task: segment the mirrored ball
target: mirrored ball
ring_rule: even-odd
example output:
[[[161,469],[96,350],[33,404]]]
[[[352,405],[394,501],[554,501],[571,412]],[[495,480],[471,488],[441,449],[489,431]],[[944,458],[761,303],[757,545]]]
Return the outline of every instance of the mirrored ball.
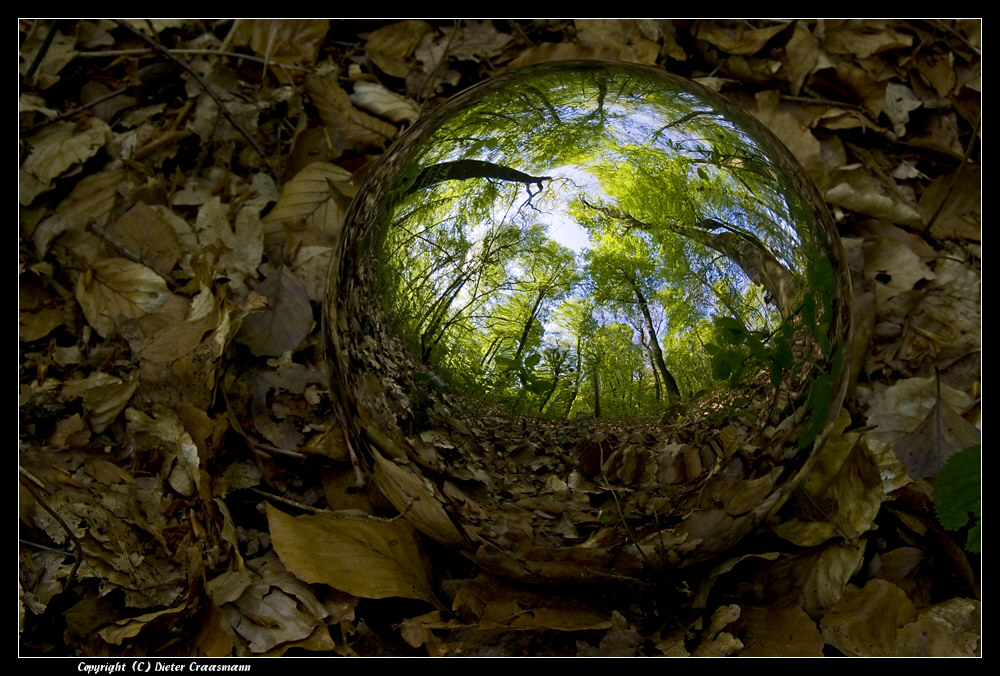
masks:
[[[839,409],[846,383],[851,292],[838,236],[817,190],[789,152],[749,114],[706,88],[654,69],[617,63],[575,62],[540,65],[496,76],[442,104],[408,130],[372,170],[348,214],[339,253],[335,257],[325,311],[328,358],[347,440],[391,502],[421,531],[446,544],[469,549],[490,570],[529,581],[576,581],[640,575],[704,560],[728,549],[776,510],[809,465]]]

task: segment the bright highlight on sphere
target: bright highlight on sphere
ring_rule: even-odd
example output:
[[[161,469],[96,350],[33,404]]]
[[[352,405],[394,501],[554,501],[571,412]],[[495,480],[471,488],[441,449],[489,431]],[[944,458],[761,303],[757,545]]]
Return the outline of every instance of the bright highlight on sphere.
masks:
[[[610,575],[633,575],[703,560],[731,546],[781,505],[824,437],[844,395],[850,310],[849,282],[837,233],[815,187],[787,150],[757,120],[710,90],[651,68],[601,61],[532,66],[485,81],[443,104],[405,133],[373,170],[348,213],[340,254],[334,262],[326,308],[328,355],[345,433],[389,499],[418,529],[447,544],[472,548],[485,568],[530,581],[585,580]],[[434,489],[401,488],[397,470]]]

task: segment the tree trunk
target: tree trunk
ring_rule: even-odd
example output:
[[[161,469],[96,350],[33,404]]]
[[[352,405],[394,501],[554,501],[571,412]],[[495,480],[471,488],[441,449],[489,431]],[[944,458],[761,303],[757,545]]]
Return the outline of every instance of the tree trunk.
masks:
[[[663,358],[663,354],[658,341],[647,302],[637,283],[630,279],[629,281],[632,286],[645,321],[649,339],[648,349],[656,368],[661,374],[668,396],[668,401],[672,403],[676,402],[680,395],[676,381],[667,369]]]

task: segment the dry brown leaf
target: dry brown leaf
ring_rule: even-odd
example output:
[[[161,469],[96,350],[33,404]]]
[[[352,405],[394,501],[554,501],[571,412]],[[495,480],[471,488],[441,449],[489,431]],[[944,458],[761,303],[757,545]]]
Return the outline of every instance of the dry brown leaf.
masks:
[[[157,440],[164,458],[160,471],[170,486],[178,493],[185,496],[190,496],[203,489],[202,482],[201,462],[197,448],[189,432],[185,429],[176,412],[170,409],[159,407],[150,416],[136,409],[127,409],[126,414],[131,434],[142,433],[148,434]]]
[[[442,505],[444,499],[438,492],[434,485],[408,466],[398,464],[386,458],[376,451],[372,450],[376,463],[374,475],[376,484],[389,501],[410,522],[419,530],[441,543],[450,546],[464,546],[466,541]]]
[[[875,79],[868,71],[851,61],[844,60],[836,64],[834,71],[836,78],[843,87],[850,91],[855,102],[862,107],[871,119],[877,119],[882,110],[885,91],[885,83]]]
[[[29,273],[19,276],[19,337],[22,342],[31,342],[44,337],[60,326],[71,325],[74,321],[74,315],[71,305],[60,299],[52,298],[41,285],[34,281],[34,276]]]
[[[265,653],[284,643],[297,641],[307,637],[313,632],[317,623],[314,617],[300,610],[295,599],[281,590],[267,585],[260,584],[251,586],[233,605],[224,608],[224,614],[234,630],[247,640],[249,649],[254,653]]]
[[[465,583],[454,593],[453,610],[461,617],[473,618],[481,631],[499,627],[532,631],[547,630],[572,631],[610,629],[613,625],[612,618],[597,608],[591,608],[582,602],[540,594],[526,589],[511,586],[500,580],[484,574]]]
[[[135,378],[125,381],[113,377],[112,382],[90,386],[83,393],[83,401],[87,417],[88,424],[94,433],[101,433],[115,420],[130,400],[139,383]],[[105,374],[95,373],[96,376]]]
[[[862,19],[856,20],[829,21],[822,45],[827,51],[837,54],[850,54],[860,58],[865,58],[879,52],[902,47],[907,47],[912,44],[912,37],[908,34],[897,31],[892,20]]]
[[[979,600],[963,598],[954,598],[932,606],[920,609],[917,621],[907,624],[898,633],[897,655],[919,657],[923,656],[944,657],[978,657],[981,653],[982,631],[981,606]]]
[[[866,544],[863,538],[853,542],[832,541],[817,548],[806,549],[796,554],[777,561],[761,571],[758,583],[767,602],[793,602],[799,605],[813,618],[822,617],[826,611],[837,603],[850,579],[857,574],[863,564]]]
[[[32,84],[42,89],[50,87],[60,80],[58,73],[78,55],[76,48],[77,42],[77,37],[72,31],[68,34],[60,30],[55,30],[50,39],[48,32],[49,27],[45,25],[43,29],[32,31],[27,40],[18,47],[21,56],[19,72],[22,76],[27,75],[27,69],[36,59],[40,52],[44,50],[44,57],[40,63],[33,77]]]
[[[880,178],[866,168],[858,168],[842,173],[824,193],[825,199],[832,204],[860,213],[876,217],[900,225],[916,228],[922,228],[923,222],[916,205],[904,200],[898,192],[894,191]]]
[[[543,43],[521,51],[518,55],[508,66],[509,70],[539,63],[566,60],[595,59],[605,59],[616,60],[620,54],[620,49],[586,45],[569,42],[559,42],[557,43]]]
[[[903,592],[897,587],[883,580],[871,580],[861,589],[851,585],[836,606],[822,618],[820,624],[824,640],[847,656],[874,657],[896,656],[898,648],[898,632],[904,626],[918,619],[917,610]]]
[[[798,605],[788,606],[742,606],[740,616],[734,631],[744,645],[739,656],[748,657],[823,657],[824,640],[817,625]]]
[[[372,61],[384,72],[394,77],[403,78],[410,73],[412,66],[408,59],[426,34],[435,30],[428,22],[417,20],[407,20],[390,24],[373,32],[368,36],[365,47]]]
[[[109,258],[95,263],[79,280],[76,287],[76,296],[89,323],[105,338],[114,335],[119,331],[121,318],[134,319],[158,312],[170,295],[164,280],[152,270],[145,266],[123,258]]]
[[[67,230],[82,231],[86,225],[93,223],[104,225],[119,196],[119,190],[127,174],[122,168],[97,173],[84,177],[77,185],[66,199],[59,204],[52,216],[40,222],[33,232],[24,234],[32,237],[38,256],[44,256],[52,240]]]
[[[381,84],[363,81],[354,82],[353,91],[350,97],[353,103],[360,107],[380,116],[388,118],[394,122],[413,121],[419,117],[420,109],[416,102],[393,92]]]
[[[761,28],[747,28],[740,23],[727,24],[722,22],[712,21],[701,21],[695,34],[698,39],[704,40],[729,53],[745,55],[754,54],[761,50],[772,37],[786,28],[788,22],[781,22],[774,25]]]
[[[235,632],[234,636],[245,641],[243,651],[260,654],[269,652],[284,644],[295,644],[309,639],[318,627],[324,628],[329,612],[308,587],[287,570],[272,551],[246,562],[246,566],[226,572],[207,581],[206,588],[213,602],[222,610],[224,621]]]
[[[396,135],[396,128],[387,122],[356,109],[346,91],[340,86],[332,75],[311,75],[306,78],[306,89],[317,108],[325,127],[333,133],[340,135],[349,146],[369,148],[380,148],[388,144]]]
[[[97,634],[111,645],[121,645],[123,641],[137,635],[155,620],[161,617],[180,614],[186,609],[184,605],[174,607],[120,620],[98,630]]]
[[[927,221],[936,216],[930,228],[930,234],[945,239],[955,237],[979,242],[981,238],[982,177],[980,167],[966,163],[959,170],[944,175],[934,180],[926,189],[920,199],[920,208]]]
[[[446,56],[450,59],[469,61],[478,61],[491,59],[500,55],[506,46],[512,39],[509,33],[498,31],[491,20],[467,20],[459,21],[454,27],[447,27],[442,30],[443,35],[442,40],[447,46]]]
[[[908,470],[920,474],[931,472],[928,476],[935,475],[941,464],[951,454],[977,442],[979,431],[958,414],[972,402],[969,396],[931,378],[910,378],[901,381],[877,395],[870,394],[869,423],[875,427],[868,433],[891,446],[896,454],[907,466]]]
[[[935,478],[949,457],[965,448],[979,444],[981,440],[980,431],[962,417],[941,398],[937,398],[924,420],[911,432],[894,443],[894,448],[911,478]]]
[[[313,162],[303,169],[283,187],[280,197],[274,207],[263,220],[272,232],[275,226],[281,225],[287,228],[304,224],[309,231],[324,235],[332,245],[339,235],[347,207],[356,190],[351,174],[338,166],[324,162]]]
[[[309,66],[315,63],[322,43],[329,29],[329,20],[323,19],[302,20],[298,19],[255,19],[241,21],[240,28],[244,39],[255,53],[265,58],[272,66],[272,70],[281,82],[287,84],[293,81],[296,71],[282,68],[272,64],[302,66]]]
[[[266,298],[268,305],[264,311],[252,313],[245,318],[236,339],[248,346],[255,355],[279,356],[286,351],[296,349],[308,335],[313,325],[313,312],[304,284],[290,271],[282,265],[274,271],[257,287],[256,292]]]
[[[820,143],[801,120],[780,102],[780,92],[775,90],[756,93],[754,115],[764,123],[785,145],[814,180],[819,184],[826,172]]]
[[[305,582],[325,584],[359,597],[376,599],[398,597],[432,601],[427,564],[419,547],[416,532],[402,520],[384,521],[375,519],[347,518],[324,513],[292,517],[268,505],[268,520],[275,551],[288,570]]]
[[[805,78],[811,73],[819,58],[820,52],[818,44],[818,40],[810,29],[801,23],[796,23],[794,30],[785,49],[785,55],[782,64],[789,82],[789,92],[793,95],[798,95]]]
[[[619,52],[618,59],[651,65],[655,63],[660,51],[659,45],[647,37],[642,20],[630,19],[578,19],[574,21],[577,30],[577,38],[582,45],[603,50]]]
[[[175,229],[143,202],[138,202],[107,229],[107,234],[117,246],[138,257],[144,264],[163,275],[169,274],[180,257],[181,253],[180,245]]]
[[[773,526],[773,530],[781,537],[803,547],[815,546],[834,536],[854,539],[873,527],[874,520],[882,503],[883,493],[879,468],[863,434],[842,432],[851,419],[845,408],[841,413],[835,430],[817,456],[811,469],[790,499],[785,509],[790,518]]]
[[[52,187],[52,182],[68,170],[92,157],[106,143],[110,133],[110,129],[107,124],[96,118],[90,118],[85,125],[80,126],[71,122],[58,122],[47,126],[26,140],[32,151],[21,165],[20,196],[20,204],[29,205],[38,195]]]

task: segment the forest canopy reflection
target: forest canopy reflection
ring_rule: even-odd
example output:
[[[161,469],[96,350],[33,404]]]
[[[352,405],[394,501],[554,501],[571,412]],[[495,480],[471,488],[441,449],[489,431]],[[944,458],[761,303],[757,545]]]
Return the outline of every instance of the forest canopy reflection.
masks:
[[[382,181],[379,204],[359,210],[372,233],[375,278],[382,311],[414,357],[417,379],[473,403],[539,418],[561,419],[579,416],[630,418],[649,415],[764,375],[778,391],[830,353],[829,335],[840,290],[830,252],[831,229],[800,171],[743,112],[685,83],[633,67],[579,66],[523,70],[454,101],[397,154]]]

